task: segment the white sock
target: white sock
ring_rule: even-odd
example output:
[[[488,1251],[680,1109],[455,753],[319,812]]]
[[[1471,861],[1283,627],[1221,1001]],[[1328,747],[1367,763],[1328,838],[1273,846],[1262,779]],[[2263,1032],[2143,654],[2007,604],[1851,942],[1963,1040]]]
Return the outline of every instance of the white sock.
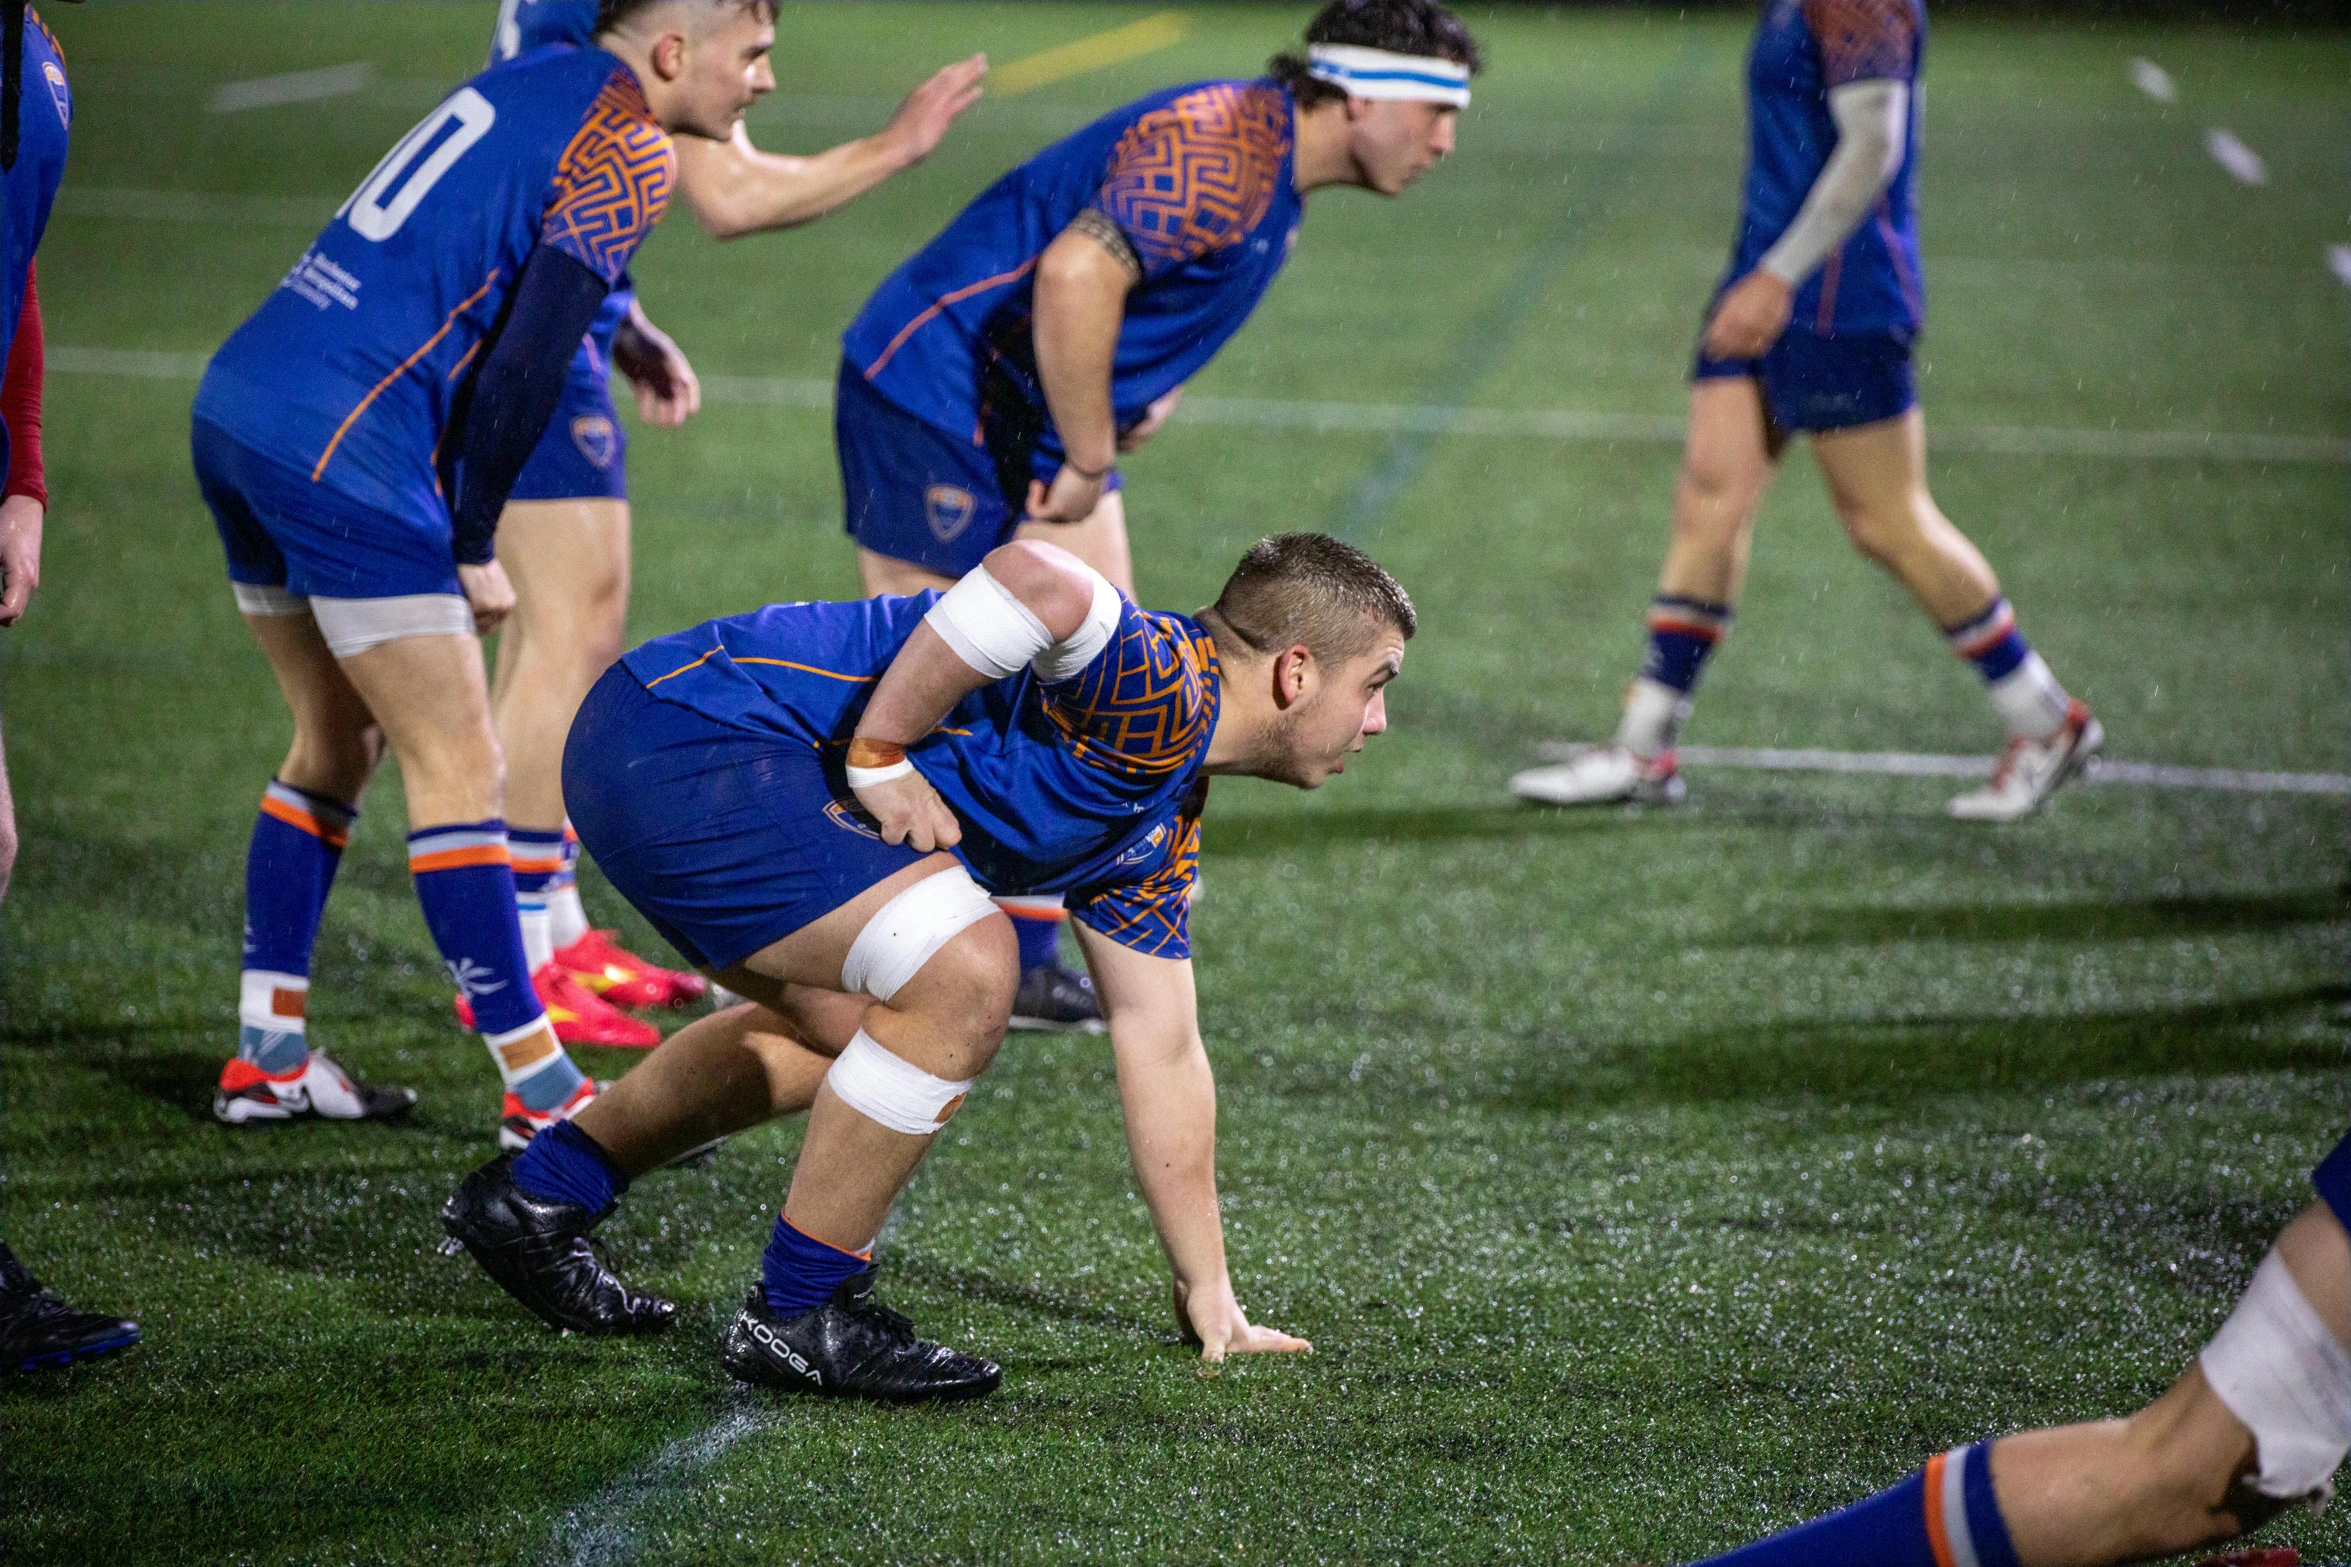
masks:
[[[2060,731],[2070,710],[2072,700],[2037,651],[2030,653],[2014,671],[1987,686],[1988,699],[2011,732],[2033,741],[2045,741]]]
[[[551,963],[556,943],[553,939],[553,914],[545,904],[534,906],[518,902],[518,916],[528,971],[534,975]]]
[[[1637,677],[1630,688],[1615,742],[1642,759],[1654,759],[1673,749],[1692,709],[1690,696],[1646,677]]]
[[[550,917],[549,939],[553,948],[567,947],[588,934],[590,927],[575,881],[551,890],[548,897],[548,913]]]

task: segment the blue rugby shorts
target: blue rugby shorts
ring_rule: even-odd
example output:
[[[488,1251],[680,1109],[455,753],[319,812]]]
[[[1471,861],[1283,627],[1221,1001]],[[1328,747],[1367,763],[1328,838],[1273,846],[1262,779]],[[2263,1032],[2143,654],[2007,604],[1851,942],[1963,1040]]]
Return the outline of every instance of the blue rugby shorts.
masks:
[[[628,440],[611,401],[609,367],[603,356],[582,345],[569,365],[563,394],[545,432],[530,455],[508,498],[515,501],[559,500],[589,498],[627,499],[625,460]]]
[[[279,588],[297,596],[336,599],[377,599],[426,595],[463,595],[454,562],[451,527],[446,515],[410,518],[374,510],[246,445],[200,416],[192,424],[191,452],[200,491],[214,519],[233,583]]]
[[[650,693],[624,665],[614,664],[590,691],[573,723],[563,758],[563,794],[575,832],[604,874],[683,956],[698,967],[726,968],[823,917],[888,876],[927,857],[921,850],[887,844],[855,804],[841,775],[842,753],[827,755],[805,739],[735,728]]]
[[[1050,484],[1060,467],[1060,454],[1036,439],[1037,433],[991,427],[986,446],[945,432],[883,398],[844,358],[836,390],[836,442],[845,499],[845,529],[862,547],[955,580],[970,572],[993,549],[1013,538],[1024,513],[1031,478]],[[1121,488],[1115,468],[1106,481],[1105,494]]]
[[[1712,359],[1700,347],[1692,373],[1693,380],[1744,376],[1757,381],[1772,425],[1784,433],[1840,430],[1884,421],[1906,412],[1918,402],[1912,366],[1912,335],[1906,332],[1869,332],[1826,337],[1792,324],[1760,359]]]

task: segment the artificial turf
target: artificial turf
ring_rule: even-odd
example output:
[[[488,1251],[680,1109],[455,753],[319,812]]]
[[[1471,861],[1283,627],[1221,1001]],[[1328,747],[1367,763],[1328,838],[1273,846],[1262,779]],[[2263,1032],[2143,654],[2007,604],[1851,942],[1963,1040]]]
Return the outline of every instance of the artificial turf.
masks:
[[[1946,821],[1939,782],[1697,771],[1682,809],[1573,815],[1514,809],[1501,784],[1546,739],[1602,733],[1637,650],[1677,453],[1671,443],[1175,423],[1126,467],[1143,596],[1179,608],[1208,599],[1240,545],[1281,527],[1341,527],[1398,571],[1423,611],[1386,738],[1322,795],[1220,784],[1196,920],[1204,1029],[1222,1082],[1221,1184],[1242,1300],[1318,1350],[1203,1377],[1174,1336],[1100,1041],[1017,1035],[909,1192],[884,1242],[885,1296],[932,1333],[1004,1361],[1002,1393],[949,1412],[780,1401],[731,1386],[712,1347],[762,1243],[799,1135],[785,1124],[641,1184],[607,1232],[619,1266],[682,1301],[678,1330],[654,1343],[553,1337],[436,1243],[438,1202],[490,1150],[496,1079],[460,1033],[404,873],[397,778],[368,800],[319,948],[314,1036],[363,1072],[424,1091],[409,1124],[228,1133],[208,1118],[210,1082],[232,1045],[243,839],[287,725],[231,605],[184,455],[188,380],[79,373],[63,353],[49,396],[51,515],[41,597],[0,646],[24,850],[6,913],[2,1234],[73,1299],[137,1315],[148,1340],[122,1361],[0,1383],[0,1547],[11,1561],[1684,1560],[1884,1485],[1937,1448],[2001,1429],[2128,1411],[2164,1386],[2213,1327],[2346,1119],[2342,799],[2089,786],[2005,831]],[[1940,18],[1928,56],[1924,392],[1934,427],[2345,435],[2348,302],[2323,255],[2341,241],[2351,98],[2343,32],[2198,28],[1995,12]],[[1553,410],[1669,417],[1735,210],[1744,11],[1477,13],[1490,58],[1454,159],[1401,201],[1318,196],[1288,275],[1196,389],[1205,398]],[[55,7],[79,102],[74,155],[40,279],[55,348],[205,354],[249,311],[386,145],[480,60],[491,6],[392,4]],[[2028,633],[2106,720],[2116,757],[2218,767],[2339,771],[2349,739],[2344,465],[1944,451],[1938,497],[2000,566]],[[820,383],[871,284],[987,180],[1054,135],[1159,83],[1249,70],[1295,32],[1304,7],[1202,8],[1164,52],[982,105],[928,164],[814,229],[717,247],[674,214],[636,267],[648,308],[728,390],[684,433],[637,432],[635,628],[645,636],[766,600],[852,593]],[[1766,507],[1751,587],[1688,738],[1712,744],[1988,751],[1994,723],[1923,617],[1847,550],[1801,454]],[[1001,63],[1135,19],[1098,5],[794,5],[757,140],[808,149],[872,129],[921,70],[979,47]],[[364,59],[377,76],[358,97],[206,114],[219,83]],[[2265,187],[2232,182],[2201,148],[2225,124],[2267,159]],[[2269,1531],[2323,1559],[2351,1549],[2341,1512]],[[2169,109],[2130,86],[2134,55],[2175,76]],[[591,876],[592,906],[647,948],[654,938]]]

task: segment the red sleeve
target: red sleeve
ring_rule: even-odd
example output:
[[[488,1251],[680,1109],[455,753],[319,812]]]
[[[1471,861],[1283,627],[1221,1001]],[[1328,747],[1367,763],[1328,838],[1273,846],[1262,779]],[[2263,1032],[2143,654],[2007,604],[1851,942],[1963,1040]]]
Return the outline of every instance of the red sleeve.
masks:
[[[23,307],[0,387],[0,422],[5,424],[9,440],[7,480],[0,488],[0,498],[25,494],[48,506],[42,448],[42,403],[45,353],[34,265],[28,263]]]

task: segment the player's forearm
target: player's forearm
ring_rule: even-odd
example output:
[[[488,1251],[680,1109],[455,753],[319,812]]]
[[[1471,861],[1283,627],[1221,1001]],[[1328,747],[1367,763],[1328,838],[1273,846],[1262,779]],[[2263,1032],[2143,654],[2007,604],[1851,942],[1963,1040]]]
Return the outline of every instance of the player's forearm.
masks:
[[[1837,145],[1789,227],[1760,260],[1759,267],[1793,286],[1800,283],[1850,237],[1899,171],[1905,146],[1909,99],[1907,83],[1890,80],[1864,80],[1830,89],[1829,104],[1839,132]]]
[[[1216,1089],[1210,1064],[1197,1033],[1186,1027],[1178,1036],[1153,1027],[1143,1039],[1135,1038],[1139,1025],[1113,1016],[1110,1023],[1132,1166],[1159,1238],[1177,1278],[1193,1288],[1225,1276],[1227,1264],[1215,1176]]]
[[[1069,463],[1088,474],[1104,472],[1115,462],[1117,434],[1111,394],[1111,377],[1130,277],[1127,271],[1093,239],[1070,231],[1054,241],[1040,261],[1034,297],[1033,335],[1039,374],[1053,423]]]
[[[571,358],[610,289],[603,278],[565,252],[541,244],[526,261],[504,325],[485,356],[473,384],[460,448],[459,479],[453,506],[453,554],[460,565],[482,565],[493,559],[495,527],[508,495],[559,402]]]
[[[725,142],[684,137],[677,139],[680,190],[703,230],[721,240],[801,225],[826,215],[904,169],[913,161],[897,139],[882,135],[864,138],[806,157],[766,153],[752,146],[739,124],[733,139]]]

